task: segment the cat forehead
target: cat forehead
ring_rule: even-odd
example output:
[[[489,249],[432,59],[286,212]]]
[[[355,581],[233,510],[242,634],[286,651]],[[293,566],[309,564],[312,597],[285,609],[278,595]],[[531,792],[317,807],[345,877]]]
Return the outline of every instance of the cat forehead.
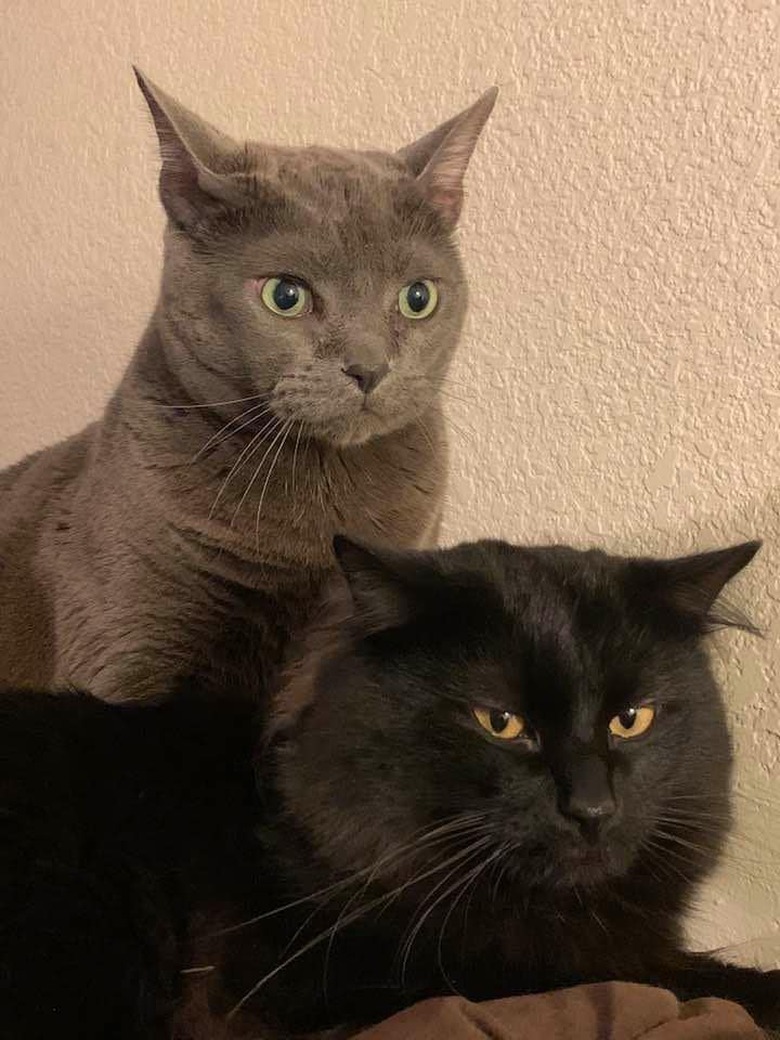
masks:
[[[401,162],[387,153],[356,151],[318,146],[298,147],[269,146],[247,143],[244,152],[245,169],[248,175],[276,186],[292,199],[317,209],[326,209],[333,219],[342,219],[358,208],[391,208],[407,204],[413,194],[414,180]]]

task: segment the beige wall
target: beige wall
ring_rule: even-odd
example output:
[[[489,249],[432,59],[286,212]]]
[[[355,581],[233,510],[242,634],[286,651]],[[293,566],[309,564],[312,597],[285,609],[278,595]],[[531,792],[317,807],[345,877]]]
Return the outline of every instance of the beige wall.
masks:
[[[0,208],[4,218],[0,254],[0,461],[6,462],[74,430],[97,413],[125,363],[155,299],[162,220],[155,194],[156,150],[130,62],[224,129],[279,141],[394,146],[458,109],[495,81],[503,88],[498,108],[475,161],[461,239],[474,285],[471,318],[449,402],[456,448],[446,537],[490,533],[517,539],[597,542],[617,550],[683,551],[763,535],[767,549],[734,591],[770,633],[764,642],[728,636],[720,641],[740,756],[742,834],[693,927],[698,940],[712,944],[775,932],[772,958],[780,960],[780,778],[780,644],[780,443],[777,414],[780,397],[780,150],[780,6],[767,0],[469,0],[408,3],[403,0],[300,0],[288,6],[272,0],[3,0],[0,27]]]

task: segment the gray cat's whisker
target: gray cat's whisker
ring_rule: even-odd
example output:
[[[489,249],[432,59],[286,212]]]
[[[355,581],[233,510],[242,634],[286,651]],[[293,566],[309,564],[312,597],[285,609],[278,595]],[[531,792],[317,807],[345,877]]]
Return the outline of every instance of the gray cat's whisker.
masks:
[[[222,496],[232,479],[260,446],[264,440],[264,435],[278,420],[272,417],[250,440],[236,459],[227,475],[222,482],[209,511],[208,518],[212,519]]]
[[[292,495],[296,495],[296,466],[299,446],[303,430],[303,423],[298,420],[298,430],[295,442],[291,470]]]
[[[261,492],[256,511],[255,534],[255,540],[258,553],[260,549],[259,543],[260,539],[259,529],[263,503],[273,473],[282,451],[284,447],[293,424],[294,420],[288,419],[282,429],[280,442],[276,452],[270,464]]]
[[[268,396],[262,393],[258,393],[246,397],[235,399],[204,403],[192,404],[159,404],[158,408],[176,410],[208,409],[255,400]]]
[[[246,409],[237,416],[227,421],[219,430],[212,434],[191,460],[192,464],[196,462],[206,454],[210,447],[217,447],[262,417],[270,410],[270,406],[263,404],[259,404]],[[241,424],[233,429],[228,429],[236,423]]]
[[[257,479],[262,471],[265,461],[268,457],[276,444],[284,429],[284,425],[280,425],[278,429],[274,427],[269,445],[263,455],[247,485],[245,490],[234,511],[229,525],[232,530],[238,515],[241,509]],[[281,420],[276,421],[281,424]]]

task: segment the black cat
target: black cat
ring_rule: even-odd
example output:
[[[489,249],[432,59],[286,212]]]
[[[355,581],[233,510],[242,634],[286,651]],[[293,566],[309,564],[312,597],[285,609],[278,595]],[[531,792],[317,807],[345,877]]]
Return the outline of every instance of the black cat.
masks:
[[[235,1025],[247,1013],[285,1034],[376,1020],[425,996],[455,992],[477,999],[544,990],[586,981],[624,979],[665,985],[684,997],[713,994],[738,1000],[765,1026],[780,1026],[780,973],[733,967],[682,949],[681,918],[717,857],[728,830],[731,754],[722,701],[701,642],[714,627],[748,623],[715,605],[721,587],[755,555],[757,543],[679,560],[626,559],[563,548],[518,548],[490,541],[432,553],[378,553],[338,540],[336,549],[347,581],[333,596],[281,690],[271,720],[253,720],[245,704],[201,700],[194,689],[157,706],[112,706],[79,696],[0,696],[0,1034],[21,1040],[45,1037],[124,1040],[169,1037],[186,969],[204,967],[215,1015]],[[239,927],[218,930],[209,916]]]

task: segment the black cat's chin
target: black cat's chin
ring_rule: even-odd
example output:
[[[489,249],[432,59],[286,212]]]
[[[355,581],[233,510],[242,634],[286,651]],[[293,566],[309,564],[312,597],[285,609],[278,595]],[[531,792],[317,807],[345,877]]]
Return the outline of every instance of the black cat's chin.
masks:
[[[584,889],[596,888],[612,880],[626,876],[636,859],[635,851],[625,843],[607,839],[595,841],[574,837],[570,840],[521,850],[506,869],[506,877],[523,885],[548,890]]]

